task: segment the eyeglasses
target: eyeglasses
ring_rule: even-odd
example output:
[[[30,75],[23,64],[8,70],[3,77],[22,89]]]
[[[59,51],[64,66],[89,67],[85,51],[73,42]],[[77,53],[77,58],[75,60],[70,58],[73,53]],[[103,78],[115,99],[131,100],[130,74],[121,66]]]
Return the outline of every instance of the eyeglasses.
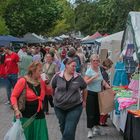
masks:
[[[100,60],[91,60],[94,62],[100,62]]]

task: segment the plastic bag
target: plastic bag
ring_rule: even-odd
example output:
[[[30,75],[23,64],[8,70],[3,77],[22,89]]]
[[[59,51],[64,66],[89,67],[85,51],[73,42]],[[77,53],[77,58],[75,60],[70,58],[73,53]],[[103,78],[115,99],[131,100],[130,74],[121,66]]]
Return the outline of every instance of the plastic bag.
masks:
[[[26,140],[24,133],[24,131],[22,127],[21,123],[19,119],[17,119],[16,122],[14,122],[13,126],[10,128],[4,137],[4,140]]]

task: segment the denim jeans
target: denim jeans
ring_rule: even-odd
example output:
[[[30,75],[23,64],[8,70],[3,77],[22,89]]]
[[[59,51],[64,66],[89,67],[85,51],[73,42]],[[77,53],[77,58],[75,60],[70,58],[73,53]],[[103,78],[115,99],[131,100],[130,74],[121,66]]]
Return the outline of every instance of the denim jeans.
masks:
[[[0,88],[5,88],[6,86],[6,80],[8,79],[1,77],[0,78]]]
[[[10,102],[11,93],[12,87],[13,89],[17,81],[18,77],[18,75],[16,74],[10,74],[8,75],[7,76],[6,82],[7,94],[8,99]]]
[[[55,113],[59,121],[60,129],[62,136],[62,140],[75,140],[75,136],[76,128],[80,118],[82,111],[83,108],[82,105],[78,105],[78,106],[71,108],[73,109],[63,110],[59,108],[55,107],[54,106]]]

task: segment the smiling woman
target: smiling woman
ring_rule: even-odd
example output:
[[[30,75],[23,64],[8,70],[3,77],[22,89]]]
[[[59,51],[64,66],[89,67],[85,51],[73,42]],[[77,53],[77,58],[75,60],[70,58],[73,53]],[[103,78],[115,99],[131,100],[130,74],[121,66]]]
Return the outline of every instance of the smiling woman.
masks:
[[[87,123],[87,128],[89,129],[87,137],[90,138],[92,138],[94,134],[100,133],[98,125],[99,125],[100,114],[99,111],[98,94],[101,91],[102,83],[106,83],[103,79],[100,69],[100,64],[99,55],[95,54],[93,54],[90,59],[91,65],[87,70],[84,78],[87,84],[88,84],[87,87],[88,92],[86,104]],[[105,84],[107,89],[111,87],[107,84]]]
[[[76,69],[76,63],[74,59],[70,58],[66,58],[64,61],[65,67],[64,71],[62,71],[58,73],[53,77],[52,82],[52,87],[54,90],[54,106],[55,112],[60,124],[60,128],[62,135],[62,139],[65,140],[75,140],[75,135],[76,127],[79,121],[82,111],[82,105],[85,106],[86,96],[86,92],[84,92],[85,87],[86,89],[86,84],[83,78],[75,71]],[[81,98],[82,96],[82,100]]]

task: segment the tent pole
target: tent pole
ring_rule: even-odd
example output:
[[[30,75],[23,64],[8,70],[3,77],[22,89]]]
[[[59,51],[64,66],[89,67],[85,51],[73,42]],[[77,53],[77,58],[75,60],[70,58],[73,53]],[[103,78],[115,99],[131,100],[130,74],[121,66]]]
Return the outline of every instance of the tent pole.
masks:
[[[138,96],[137,109],[138,111],[140,108],[140,62],[138,66],[138,72],[139,76],[138,80],[139,78],[139,83],[138,92]]]

